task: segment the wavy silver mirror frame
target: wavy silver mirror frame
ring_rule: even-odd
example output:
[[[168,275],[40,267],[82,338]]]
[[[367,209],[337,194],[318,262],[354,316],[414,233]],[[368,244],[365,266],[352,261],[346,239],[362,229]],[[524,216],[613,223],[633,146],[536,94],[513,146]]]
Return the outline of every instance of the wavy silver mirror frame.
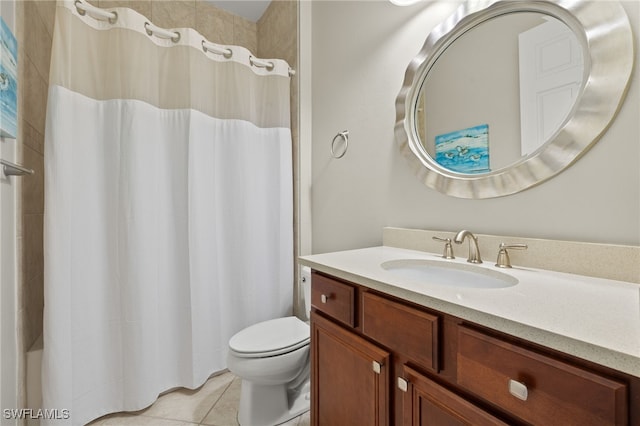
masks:
[[[401,151],[420,180],[427,186],[454,197],[478,199],[505,196],[522,191],[547,180],[559,173],[578,160],[604,133],[617,113],[626,94],[633,66],[633,38],[627,14],[618,1],[586,1],[582,0],[530,1],[469,0],[430,33],[421,51],[408,66],[402,88],[396,100],[396,140]],[[436,60],[456,38],[482,22],[501,15],[519,11],[539,12],[555,17],[572,29],[583,47],[585,66],[585,75],[581,93],[564,123],[554,135],[536,151],[507,167],[484,174],[470,175],[453,172],[440,166],[426,151],[417,134],[415,122],[415,107],[421,85]]]

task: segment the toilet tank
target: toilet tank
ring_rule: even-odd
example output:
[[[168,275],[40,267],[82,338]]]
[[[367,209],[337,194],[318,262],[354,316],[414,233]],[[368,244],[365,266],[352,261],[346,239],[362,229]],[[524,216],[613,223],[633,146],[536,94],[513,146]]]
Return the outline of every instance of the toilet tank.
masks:
[[[311,300],[311,268],[304,266],[301,267],[300,282],[300,287],[302,291],[302,296],[304,301],[306,321],[310,318]]]

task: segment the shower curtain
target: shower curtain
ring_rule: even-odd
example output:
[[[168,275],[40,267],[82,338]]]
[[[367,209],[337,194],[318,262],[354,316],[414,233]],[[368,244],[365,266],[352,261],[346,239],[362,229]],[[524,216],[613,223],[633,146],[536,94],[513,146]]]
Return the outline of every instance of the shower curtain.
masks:
[[[214,372],[225,369],[228,339],[240,329],[255,322],[289,314],[292,306],[293,264],[292,171],[288,65],[282,60],[256,60],[245,48],[213,46],[193,29],[159,29],[131,9],[117,8],[111,21],[95,12],[84,12],[71,1],[58,2],[51,63],[45,143],[45,281],[43,405],[55,419],[51,424],[84,424],[107,413],[142,409],[154,402],[158,394],[175,387],[197,388]]]

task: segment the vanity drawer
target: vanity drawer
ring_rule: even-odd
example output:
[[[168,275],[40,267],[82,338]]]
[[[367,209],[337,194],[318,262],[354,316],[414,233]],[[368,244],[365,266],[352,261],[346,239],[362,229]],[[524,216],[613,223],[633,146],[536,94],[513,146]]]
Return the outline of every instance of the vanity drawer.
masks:
[[[369,292],[362,292],[362,317],[361,328],[363,334],[386,346],[418,363],[422,367],[438,372],[438,316],[430,314],[414,308],[393,301]]]
[[[527,422],[536,425],[626,425],[628,413],[627,402],[627,388],[625,384],[584,369],[461,326],[458,333],[457,380],[460,385],[486,400],[499,406]]]
[[[355,327],[355,287],[343,282],[318,274],[314,272],[312,276],[312,288],[311,301],[314,308],[347,325],[351,327]]]

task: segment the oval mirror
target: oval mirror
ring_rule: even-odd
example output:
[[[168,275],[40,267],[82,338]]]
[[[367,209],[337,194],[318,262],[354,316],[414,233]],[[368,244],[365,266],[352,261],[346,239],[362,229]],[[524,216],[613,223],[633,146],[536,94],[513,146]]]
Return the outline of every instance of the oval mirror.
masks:
[[[524,190],[556,175],[574,162],[597,141],[613,119],[626,92],[633,64],[633,42],[628,18],[618,2],[579,1],[522,1],[469,2],[431,32],[422,50],[408,67],[404,84],[396,103],[397,115],[396,138],[401,150],[425,185],[449,195],[465,198],[488,198],[508,195]]]

